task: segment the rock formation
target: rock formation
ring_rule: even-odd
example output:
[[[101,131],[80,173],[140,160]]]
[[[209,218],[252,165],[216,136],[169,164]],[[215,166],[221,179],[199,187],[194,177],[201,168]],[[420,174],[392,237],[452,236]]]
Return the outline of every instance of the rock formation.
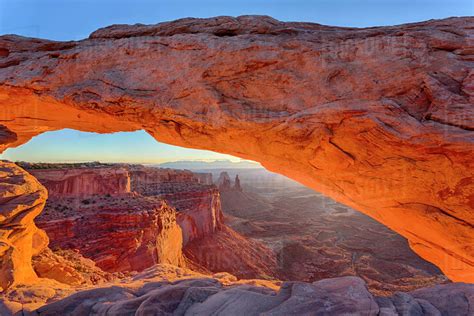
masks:
[[[473,215],[474,203],[473,159],[474,139],[472,44],[474,17],[444,19],[390,27],[356,28],[332,27],[309,23],[284,23],[268,17],[243,16],[202,19],[185,19],[154,25],[116,25],[98,30],[87,39],[75,42],[57,42],[9,35],[0,37],[0,105],[1,109],[0,150],[21,145],[39,133],[66,128],[103,133],[144,129],[159,141],[175,145],[216,151],[259,162],[269,170],[276,171],[369,215],[409,239],[411,247],[422,257],[434,263],[454,281],[474,281]]]
[[[274,277],[277,271],[275,254],[268,248],[257,241],[250,240],[235,232],[224,224],[220,195],[220,190],[233,190],[228,173],[222,173],[219,179],[219,191],[214,185],[202,184],[202,174],[170,169],[162,169],[143,167],[135,167],[130,170],[132,181],[132,190],[146,196],[162,198],[177,210],[177,222],[182,229],[183,239],[183,251],[190,264],[199,270],[210,272],[229,272],[240,278]],[[212,174],[204,174],[205,183],[212,179]]]
[[[177,216],[177,221],[182,229],[183,235],[183,245],[186,245],[188,241],[205,236],[214,232],[222,225],[222,214],[219,191],[212,185],[202,184],[201,174],[197,176],[190,171],[185,170],[163,169],[138,166],[134,166],[130,171],[132,187],[133,191],[145,196],[158,197],[165,200],[178,211]],[[210,177],[206,175],[205,180]]]
[[[55,192],[48,200],[44,211],[37,219],[38,226],[45,230],[50,238],[50,247],[55,250],[74,249],[85,257],[93,260],[98,267],[108,272],[141,271],[158,263],[162,263],[185,266],[185,260],[198,270],[208,272],[230,272],[239,277],[249,278],[275,276],[277,271],[275,254],[268,248],[256,241],[250,241],[224,225],[219,192],[214,185],[201,184],[201,178],[190,171],[145,167],[137,165],[100,167],[75,167],[69,170],[67,164],[60,165],[60,175],[68,174],[67,181],[58,181],[58,167],[52,164],[41,170],[42,164],[30,164],[29,170],[38,177],[48,190]],[[67,284],[81,284],[85,282],[83,277],[62,258],[47,252],[36,261],[35,269],[41,276],[48,277]],[[104,189],[118,187],[117,183],[130,183],[127,195],[125,191],[119,196],[111,196],[110,192],[117,191]],[[90,186],[82,186],[85,175],[94,183]],[[111,181],[102,187],[94,185]],[[68,188],[75,188],[72,195]]]
[[[240,180],[238,175],[236,175],[235,178],[233,189],[237,191],[242,191],[242,186],[241,188]]]
[[[35,217],[43,210],[47,197],[47,191],[36,179],[21,168],[14,164],[9,162],[0,162],[0,291],[4,290],[16,284],[28,284],[36,281],[37,276],[32,267],[31,258],[45,249],[48,244],[48,238],[43,230],[38,229],[34,222]]]
[[[231,189],[231,182],[230,177],[227,172],[223,171],[225,172],[221,172],[217,182],[217,185],[219,189],[221,192],[226,191]]]
[[[50,197],[83,197],[96,194],[109,195],[118,195],[130,193],[130,178],[126,169],[118,167],[119,168],[94,168],[90,169],[86,168],[58,169],[29,169],[29,172],[39,180],[43,185],[47,187],[48,191]]]
[[[32,264],[35,271],[40,278],[52,279],[64,284],[75,286],[80,285],[89,285],[98,284],[113,280],[118,277],[104,271],[97,267],[94,261],[83,257],[79,252],[68,250],[61,250],[54,252],[47,248],[33,258]]]
[[[130,173],[131,180],[132,190],[139,190],[146,186],[160,185],[162,183],[200,183],[200,179],[192,172],[188,170],[178,170],[174,169],[162,168],[147,167],[140,165],[132,165],[128,166],[124,166]]]
[[[84,257],[92,259],[101,269],[111,272],[134,271],[140,271],[157,263],[166,263],[180,266],[184,265],[184,259],[182,255],[182,232],[176,221],[176,212],[161,199],[148,197],[135,196],[119,199],[113,197],[99,196],[80,202],[70,199],[62,199],[49,201],[43,213],[37,220],[38,226],[45,230],[50,238],[50,248],[55,249],[77,249]]]

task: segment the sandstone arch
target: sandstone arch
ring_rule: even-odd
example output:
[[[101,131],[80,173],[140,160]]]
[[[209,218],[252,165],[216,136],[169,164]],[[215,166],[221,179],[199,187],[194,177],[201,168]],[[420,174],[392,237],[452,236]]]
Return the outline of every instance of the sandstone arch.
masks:
[[[258,161],[270,170],[281,173],[367,214],[408,238],[411,246],[419,255],[437,265],[454,281],[474,282],[474,125],[473,18],[455,18],[389,27],[359,29],[331,27],[307,23],[283,23],[268,17],[243,16],[236,18],[186,19],[155,25],[113,26],[96,31],[87,39],[75,42],[56,42],[9,35],[0,37],[0,149],[18,146],[42,132],[66,128],[103,133],[144,129],[160,141],[180,146],[212,150]]]

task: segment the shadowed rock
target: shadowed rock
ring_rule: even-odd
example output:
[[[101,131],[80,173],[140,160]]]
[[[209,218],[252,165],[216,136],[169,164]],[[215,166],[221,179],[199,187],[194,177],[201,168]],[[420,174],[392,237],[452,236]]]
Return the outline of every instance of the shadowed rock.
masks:
[[[96,289],[80,292],[57,302],[42,307],[30,315],[57,315],[63,313],[70,315],[87,315],[91,314],[108,315],[124,314],[143,315],[293,315],[471,315],[474,296],[474,285],[460,284],[442,285],[410,293],[398,293],[391,297],[375,298],[369,293],[363,280],[356,277],[340,277],[311,283],[293,282],[284,283],[278,292],[265,287],[244,284],[225,286],[215,279],[200,278],[168,282],[150,283],[138,289],[115,287]]]

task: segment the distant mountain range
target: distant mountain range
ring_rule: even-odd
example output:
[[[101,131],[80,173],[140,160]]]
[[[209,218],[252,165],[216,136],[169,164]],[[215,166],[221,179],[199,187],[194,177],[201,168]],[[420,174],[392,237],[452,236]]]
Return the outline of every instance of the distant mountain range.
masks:
[[[194,170],[197,169],[203,170],[201,169],[254,169],[263,168],[260,164],[255,162],[243,160],[238,162],[233,162],[229,160],[202,161],[195,161],[191,160],[187,161],[183,159],[182,161],[168,162],[155,165],[161,168],[184,169]]]

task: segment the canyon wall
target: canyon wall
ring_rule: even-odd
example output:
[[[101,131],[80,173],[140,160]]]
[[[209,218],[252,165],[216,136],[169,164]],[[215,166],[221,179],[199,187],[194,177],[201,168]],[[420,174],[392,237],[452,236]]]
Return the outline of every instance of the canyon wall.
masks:
[[[87,168],[57,169],[58,170],[44,169],[28,169],[30,173],[38,179],[43,185],[47,187],[48,191],[50,197],[83,197],[93,195],[118,195],[130,193],[130,178],[127,170],[119,166],[114,168],[95,168],[91,169]]]
[[[198,183],[199,180],[194,173],[188,170],[182,170],[163,168],[148,167],[140,165],[130,165],[126,167],[130,172],[131,181],[132,185],[135,189],[139,189],[141,185],[142,186],[148,185],[159,184],[165,182],[170,183],[170,182],[193,183]]]
[[[268,17],[243,16],[202,19],[185,19],[153,25],[117,25],[98,30],[87,39],[75,42],[57,42],[9,35],[0,37],[0,104],[1,108],[0,149],[19,146],[40,133],[66,128],[103,133],[144,129],[159,141],[180,146],[210,150],[257,161],[270,170],[283,174],[370,216],[406,237],[415,252],[440,267],[454,281],[474,281],[474,183],[473,179],[474,125],[474,82],[472,45],[474,17],[454,18],[395,26],[358,29],[327,26],[309,23],[281,22]]]
[[[184,267],[184,259],[182,255],[182,232],[176,221],[176,212],[163,201],[159,199],[131,196],[124,200],[102,196],[89,199],[87,204],[79,203],[69,199],[49,200],[44,212],[37,218],[37,225],[46,231],[50,239],[50,249],[77,249],[84,257],[92,259],[102,269],[109,272],[139,271],[158,263],[166,263]]]
[[[213,233],[220,228],[223,223],[223,216],[220,204],[220,197],[219,192],[212,184],[202,184],[207,182],[212,178],[212,174],[207,174],[203,173],[198,175],[186,170],[162,169],[139,166],[130,170],[132,190],[145,196],[152,196],[159,197],[165,200],[178,211],[177,216],[177,221],[183,232],[183,244],[186,245],[189,241],[200,238]]]
[[[155,264],[172,264],[178,266],[188,265],[201,271],[210,272],[229,272],[244,278],[274,276],[276,272],[276,257],[272,251],[258,242],[247,239],[224,225],[219,190],[213,185],[201,184],[209,180],[209,176],[196,175],[189,171],[153,168],[135,165],[117,167],[71,168],[67,182],[77,188],[86,174],[98,184],[106,181],[119,170],[125,171],[122,175],[129,177],[130,193],[117,196],[106,194],[100,189],[95,192],[90,190],[94,185],[73,195],[68,190],[58,189],[57,182],[49,179],[57,179],[57,168],[39,169],[35,166],[29,170],[38,175],[45,186],[59,192],[49,198],[44,211],[37,219],[37,225],[46,231],[50,239],[50,248],[58,251],[66,249],[75,250],[85,257],[93,260],[99,268],[109,272],[141,271]],[[72,275],[64,279],[82,282],[82,278]],[[47,264],[59,260],[46,260]]]
[[[207,185],[212,185],[213,183],[212,173],[199,173],[194,172],[194,176],[197,178],[199,183]]]

